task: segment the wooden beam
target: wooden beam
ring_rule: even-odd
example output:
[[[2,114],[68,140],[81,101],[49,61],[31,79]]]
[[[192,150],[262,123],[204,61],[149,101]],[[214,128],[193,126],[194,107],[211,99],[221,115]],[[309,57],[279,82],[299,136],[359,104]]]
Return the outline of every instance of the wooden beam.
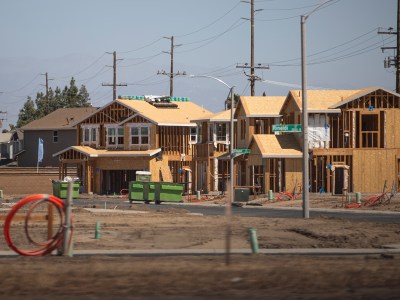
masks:
[[[353,149],[342,148],[338,149],[326,149],[314,148],[312,152],[313,155],[316,156],[322,156],[339,155],[353,155]]]

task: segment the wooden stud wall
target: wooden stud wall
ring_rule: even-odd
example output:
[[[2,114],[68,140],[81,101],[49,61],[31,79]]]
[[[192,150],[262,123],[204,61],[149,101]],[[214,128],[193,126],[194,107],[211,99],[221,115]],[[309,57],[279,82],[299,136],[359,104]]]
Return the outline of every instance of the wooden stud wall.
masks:
[[[162,146],[165,154],[170,155],[180,156],[181,154],[185,154],[185,156],[191,156],[191,149],[188,147],[190,139],[190,127],[172,126],[160,126],[158,132],[158,145]]]

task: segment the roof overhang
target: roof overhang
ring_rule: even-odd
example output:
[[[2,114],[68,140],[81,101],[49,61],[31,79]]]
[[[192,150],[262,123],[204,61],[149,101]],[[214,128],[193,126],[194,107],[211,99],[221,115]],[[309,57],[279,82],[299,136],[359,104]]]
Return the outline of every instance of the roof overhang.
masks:
[[[339,109],[330,109],[326,110],[308,110],[309,115],[310,113],[321,114],[340,114],[341,112],[341,110]]]
[[[60,155],[70,150],[76,151],[85,155],[91,158],[114,157],[150,157],[155,155],[161,152],[161,148],[149,150],[139,151],[126,151],[120,150],[122,151],[106,150],[98,150],[88,147],[90,149],[86,150],[84,149],[87,147],[76,146],[72,146],[70,147],[65,149],[54,154],[53,153],[53,157]]]
[[[167,126],[182,127],[195,127],[198,125],[194,123],[181,124],[165,123],[159,123],[156,125],[161,126]]]
[[[249,115],[248,116],[248,117],[255,118],[255,117],[260,118],[278,118],[283,116],[280,114],[251,114]]]
[[[25,131],[56,131],[69,130],[76,131],[76,127],[75,125],[67,128],[64,127],[62,128],[23,128],[20,130]]]
[[[230,160],[231,155],[229,154],[231,153],[226,153],[224,154],[220,155],[222,156],[217,157],[218,160]],[[243,153],[234,153],[233,155],[233,159],[238,157],[242,155],[246,155]]]
[[[302,158],[303,156],[304,155],[292,154],[294,155],[288,154],[264,154],[263,153],[262,158]]]

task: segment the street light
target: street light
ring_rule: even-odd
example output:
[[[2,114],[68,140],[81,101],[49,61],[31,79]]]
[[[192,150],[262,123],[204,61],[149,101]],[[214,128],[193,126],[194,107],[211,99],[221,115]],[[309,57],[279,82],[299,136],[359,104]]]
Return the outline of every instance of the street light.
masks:
[[[188,75],[192,78],[200,77],[209,78],[217,81],[223,84],[230,89],[231,101],[230,127],[230,150],[229,154],[230,160],[230,181],[229,189],[230,197],[228,197],[228,202],[226,205],[225,214],[227,218],[226,239],[226,264],[229,265],[230,261],[230,252],[231,244],[230,246],[231,234],[231,230],[230,226],[232,213],[232,204],[234,200],[234,171],[233,173],[234,165],[233,155],[234,139],[234,126],[233,128],[234,122],[233,114],[234,104],[234,86],[230,86],[222,80],[216,77],[211,76],[207,75]]]
[[[306,66],[307,68],[306,59],[306,28],[305,24],[310,15],[319,9],[324,5],[335,0],[327,0],[316,7],[316,8],[306,15],[301,15],[301,65],[302,87],[302,105],[303,141],[303,155],[302,159],[303,175],[302,179],[303,185],[303,190],[302,194],[303,202],[303,218],[309,218],[309,159],[308,130],[308,120],[307,97],[307,77]]]

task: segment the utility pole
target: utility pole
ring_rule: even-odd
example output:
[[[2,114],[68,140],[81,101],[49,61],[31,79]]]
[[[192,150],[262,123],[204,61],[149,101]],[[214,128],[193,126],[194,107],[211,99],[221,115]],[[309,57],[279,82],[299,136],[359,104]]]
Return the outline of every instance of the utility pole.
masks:
[[[158,71],[157,74],[160,75],[167,75],[170,79],[170,97],[173,97],[173,80],[175,76],[182,75],[186,75],[186,73],[184,70],[182,73],[178,71],[177,73],[174,73],[174,48],[180,46],[181,46],[181,44],[175,45],[174,42],[174,36],[170,36],[172,37],[163,37],[171,40],[171,45],[170,52],[166,51],[162,51],[162,52],[170,54],[171,59],[170,60],[170,72],[168,73],[164,70]]]
[[[40,74],[45,76],[45,85],[44,85],[46,88],[46,97],[45,95],[46,101],[46,114],[50,113],[49,112],[49,80],[53,80],[54,79],[50,79],[48,78],[48,74],[47,72],[44,74]]]
[[[113,100],[115,100],[117,98],[116,93],[117,86],[127,86],[127,84],[125,83],[121,83],[117,84],[116,81],[116,65],[117,61],[116,55],[116,51],[112,52],[114,53],[107,52],[107,54],[113,54],[113,84],[107,83],[102,83],[102,86],[113,86]],[[117,60],[122,60],[123,59],[119,59]]]
[[[247,63],[243,64],[245,65],[239,65],[239,64],[235,67],[239,68],[246,69],[250,68],[250,75],[245,74],[250,77],[249,80],[250,80],[251,92],[251,96],[255,96],[255,81],[261,78],[258,78],[255,74],[255,69],[269,69],[269,67],[268,66],[264,66],[261,64],[258,64],[257,68],[254,64],[254,27],[255,29],[254,20],[254,16],[255,12],[254,5],[254,0],[251,0],[250,4],[251,6],[251,20],[250,18],[251,24],[251,62],[249,67]],[[247,1],[241,1],[243,2],[250,3]],[[258,10],[256,11],[262,11],[260,10],[262,9]],[[249,19],[245,18],[243,18],[247,20]]]
[[[400,38],[399,34],[400,30],[400,0],[398,0],[397,5],[397,30],[393,32],[393,28],[388,28],[387,31],[383,31],[379,30],[377,34],[387,34],[396,35],[397,37],[397,43],[396,47],[381,47],[383,53],[386,50],[393,50],[395,51],[395,55],[391,57],[390,56],[385,58],[384,63],[384,67],[387,68],[394,66],[396,69],[396,93],[400,93]]]
[[[7,111],[0,111],[0,128],[1,128],[4,121],[7,121]]]
[[[3,121],[7,121],[7,111],[0,111],[0,128],[2,127]],[[0,94],[3,94],[3,92],[0,92]]]

